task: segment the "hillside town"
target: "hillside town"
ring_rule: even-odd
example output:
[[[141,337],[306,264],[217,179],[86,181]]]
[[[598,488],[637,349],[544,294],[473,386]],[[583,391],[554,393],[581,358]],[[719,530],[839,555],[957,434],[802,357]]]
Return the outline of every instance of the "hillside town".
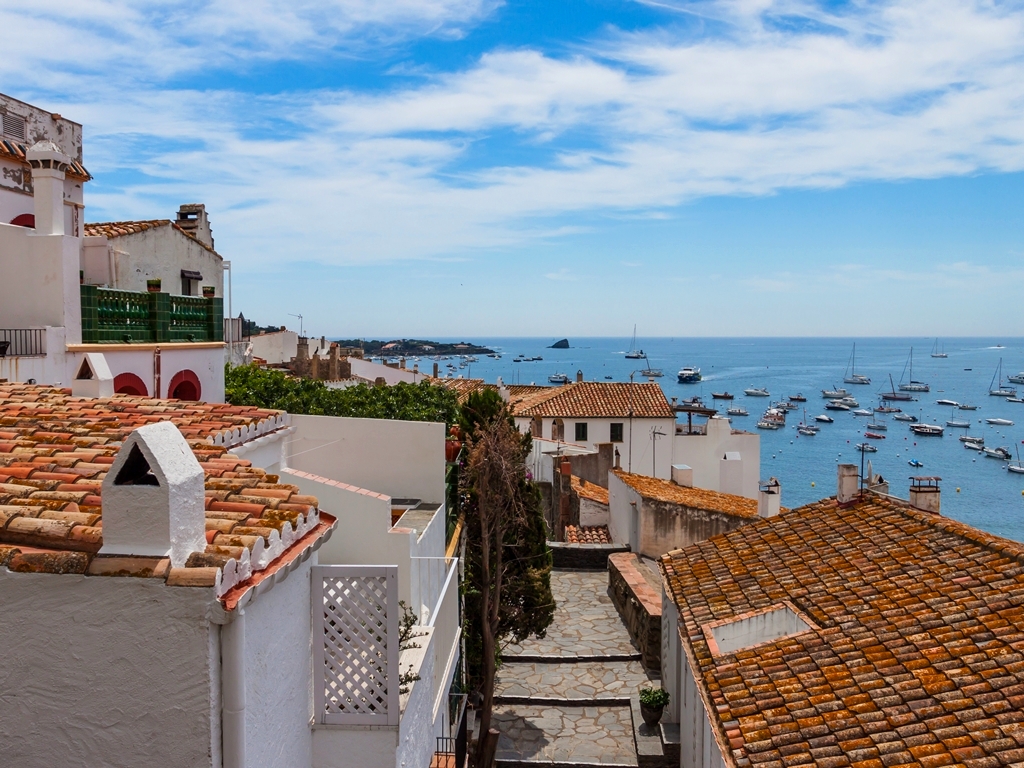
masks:
[[[86,125],[0,94],[0,553],[1,741],[4,765],[337,768],[488,768],[872,766],[988,767],[1024,764],[1024,546],[943,516],[941,478],[923,474],[883,483],[868,468],[842,460],[817,502],[793,506],[762,455],[761,437],[701,403],[670,398],[656,380],[609,381],[582,370],[561,384],[492,382],[439,368],[428,341],[371,345],[284,329],[254,333],[233,309],[231,248],[214,246],[217,211],[193,201],[143,220],[91,221]],[[464,354],[494,354],[468,343]]]

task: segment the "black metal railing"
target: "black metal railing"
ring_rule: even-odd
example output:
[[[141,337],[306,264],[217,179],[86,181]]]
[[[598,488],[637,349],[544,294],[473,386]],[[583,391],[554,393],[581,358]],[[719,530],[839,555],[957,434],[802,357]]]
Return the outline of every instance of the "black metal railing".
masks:
[[[33,329],[0,329],[0,357],[29,356],[45,356],[45,329],[39,328]]]
[[[466,762],[468,738],[468,732],[466,712],[466,694],[458,693],[449,693],[450,713],[450,727],[448,736],[437,737],[436,752],[437,757],[445,756],[453,758],[453,760],[434,760],[437,765],[447,764],[457,768],[464,768]]]

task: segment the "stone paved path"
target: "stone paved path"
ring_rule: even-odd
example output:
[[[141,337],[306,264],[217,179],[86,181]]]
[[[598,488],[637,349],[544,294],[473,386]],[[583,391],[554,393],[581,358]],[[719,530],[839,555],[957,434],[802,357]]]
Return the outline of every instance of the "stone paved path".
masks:
[[[520,646],[511,646],[504,651],[503,658],[513,661],[515,656],[608,657],[640,658],[638,650],[633,644],[608,593],[608,575],[607,571],[593,572],[555,571],[551,575],[552,590],[556,601],[554,620],[543,639],[529,638]]]
[[[500,705],[495,707],[494,718],[502,734],[499,740],[497,757],[499,761],[525,761],[541,763],[550,762],[581,765],[612,765],[637,766],[630,707],[558,707],[552,706]]]
[[[637,766],[630,706],[618,702],[634,694],[641,683],[649,679],[640,662],[640,656],[609,597],[607,572],[553,571],[551,576],[552,590],[557,603],[554,620],[544,639],[532,638],[505,651],[496,686],[495,726],[502,732],[498,748],[499,765],[516,766],[527,764],[570,766]]]
[[[649,678],[640,661],[620,662],[534,663],[504,663],[499,671],[494,694],[502,701],[512,697],[534,697],[547,700],[580,701],[620,700],[628,697],[637,691],[640,685],[648,682]]]

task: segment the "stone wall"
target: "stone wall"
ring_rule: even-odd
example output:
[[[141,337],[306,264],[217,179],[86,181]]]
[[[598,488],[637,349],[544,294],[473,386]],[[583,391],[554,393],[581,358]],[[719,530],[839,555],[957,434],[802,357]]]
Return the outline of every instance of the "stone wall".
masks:
[[[553,564],[556,569],[579,570],[604,570],[609,567],[610,557],[623,553],[629,554],[629,546],[613,544],[583,544],[548,541],[548,545],[553,555]]]
[[[661,671],[661,624],[662,610],[661,599],[639,570],[642,566],[634,553],[612,553],[608,558],[609,581],[611,597],[628,629],[631,638],[637,645],[641,653],[644,666],[653,671]]]
[[[608,472],[614,467],[614,449],[616,444],[610,443],[601,443],[596,445],[597,453],[568,456],[572,469],[572,474],[588,482],[604,488],[608,488]]]

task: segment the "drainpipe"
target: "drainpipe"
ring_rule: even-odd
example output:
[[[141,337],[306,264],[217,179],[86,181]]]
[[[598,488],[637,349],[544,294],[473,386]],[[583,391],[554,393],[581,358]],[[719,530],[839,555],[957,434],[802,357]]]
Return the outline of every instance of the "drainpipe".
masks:
[[[222,768],[246,768],[245,720],[245,678],[244,661],[245,639],[245,614],[243,609],[238,607],[233,621],[220,628],[222,718]]]
[[[228,336],[227,341],[229,362],[233,363],[233,343],[235,340],[233,337],[233,321],[232,296],[232,267],[230,259],[222,261],[222,269],[227,271],[228,275],[228,316],[229,320],[228,327]]]

